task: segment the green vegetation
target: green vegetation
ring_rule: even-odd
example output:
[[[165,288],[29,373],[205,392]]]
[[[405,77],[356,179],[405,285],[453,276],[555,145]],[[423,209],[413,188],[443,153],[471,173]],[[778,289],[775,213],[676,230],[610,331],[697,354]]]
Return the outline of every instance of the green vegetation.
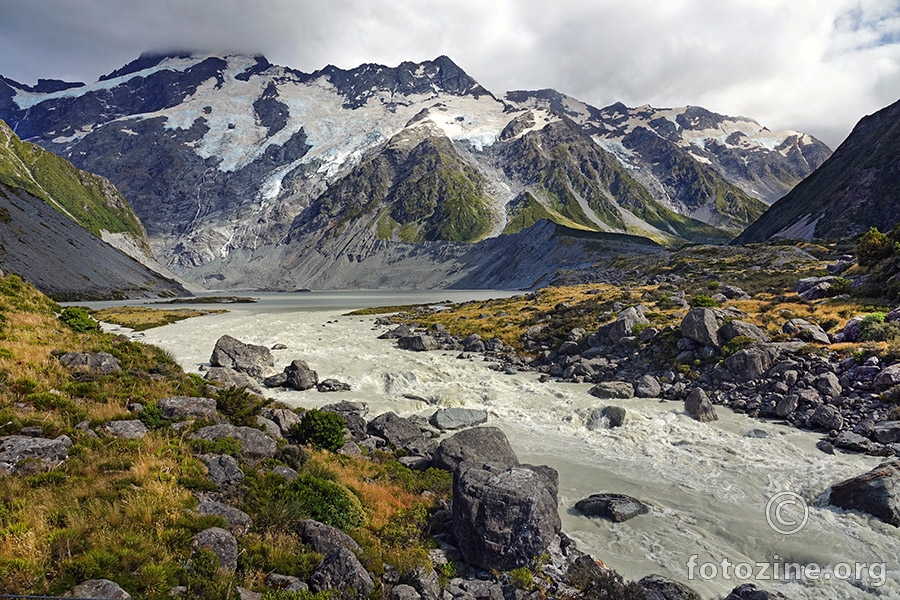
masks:
[[[305,414],[301,422],[292,427],[292,434],[299,443],[310,445],[317,449],[335,452],[344,446],[344,419],[336,413],[312,409]]]
[[[119,584],[135,597],[151,600],[167,599],[173,586],[186,586],[185,599],[233,598],[234,585],[262,591],[266,575],[273,572],[308,577],[322,557],[303,544],[293,527],[302,519],[316,518],[343,528],[363,546],[361,557],[367,569],[382,573],[386,562],[403,573],[417,565],[428,563],[426,526],[439,501],[449,497],[450,475],[444,472],[414,472],[380,452],[366,460],[284,445],[275,457],[255,466],[243,465],[246,476],[241,488],[225,496],[225,502],[250,513],[254,521],[251,531],[241,537],[238,572],[224,573],[212,553],[191,549],[193,536],[212,526],[227,527],[222,517],[198,515],[195,492],[216,490],[197,454],[210,451],[239,455],[240,443],[228,438],[214,442],[191,441],[191,432],[206,423],[197,422],[177,430],[165,420],[155,403],[167,396],[209,397],[213,392],[201,378],[185,374],[165,351],[88,328],[81,332],[61,324],[59,306],[13,275],[0,281],[0,436],[16,435],[26,427],[40,426],[43,437],[70,436],[69,458],[53,468],[37,463],[21,466],[21,473],[0,478],[0,589],[7,594],[60,595],[85,579],[106,578]],[[121,362],[122,374],[101,376],[72,373],[57,358],[68,351],[109,352]],[[80,422],[99,432],[108,421],[133,418],[127,407],[135,401],[145,405],[140,417],[152,431],[140,441],[93,436]],[[215,396],[223,417],[234,423],[253,424],[261,403],[243,390],[228,389]],[[292,483],[270,471],[274,465],[286,465],[301,472]],[[292,597],[325,600],[330,594],[301,594]],[[271,598],[290,597],[267,591]]]
[[[88,309],[82,307],[71,306],[62,309],[59,319],[74,331],[81,332],[99,331],[100,327],[98,322],[92,318]]]
[[[895,252],[895,242],[876,228],[872,227],[868,232],[861,237],[856,249],[857,253],[858,264],[862,267],[870,267],[875,265]]]
[[[101,177],[79,170],[67,161],[33,144],[21,141],[6,124],[0,121],[0,184],[20,189],[46,202],[98,237],[103,229],[111,233],[127,233],[149,252],[144,229],[131,207],[109,181]]]
[[[709,296],[702,294],[698,294],[700,295],[693,296],[689,302],[691,307],[703,307],[714,308],[719,306],[719,304],[716,300]]]
[[[224,310],[158,309],[143,307],[135,307],[121,306],[94,311],[90,314],[99,321],[118,324],[136,331],[143,331],[177,322],[189,318],[225,312]]]

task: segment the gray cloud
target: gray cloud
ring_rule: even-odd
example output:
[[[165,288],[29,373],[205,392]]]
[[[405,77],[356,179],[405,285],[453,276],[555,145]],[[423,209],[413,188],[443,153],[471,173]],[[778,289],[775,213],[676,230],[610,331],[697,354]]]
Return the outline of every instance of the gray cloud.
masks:
[[[455,0],[451,2],[428,0],[346,0],[327,3],[311,0],[161,0],[139,3],[124,0],[0,0],[0,74],[31,84],[39,77],[92,81],[148,50],[194,49],[217,52],[263,53],[273,62],[310,72],[331,63],[347,69],[369,61],[393,66],[405,60],[420,61],[447,54],[486,87],[499,94],[512,89],[553,88],[599,106],[621,101],[633,106],[647,103],[657,106],[700,105],[721,113],[752,117],[773,129],[787,128],[808,131],[835,147],[859,118],[900,98],[900,8],[895,0],[631,0],[626,3],[616,0]]]

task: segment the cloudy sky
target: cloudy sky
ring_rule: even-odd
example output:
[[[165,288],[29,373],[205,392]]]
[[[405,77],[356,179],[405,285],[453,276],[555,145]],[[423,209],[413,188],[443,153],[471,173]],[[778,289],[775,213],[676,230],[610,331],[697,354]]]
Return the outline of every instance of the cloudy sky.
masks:
[[[309,72],[330,64],[349,69],[367,61],[393,66],[405,60],[420,61],[446,54],[493,93],[516,89],[553,88],[600,107],[620,100],[628,105],[677,106],[695,104],[721,113],[751,117],[773,129],[795,129],[811,133],[835,148],[860,118],[900,99],[900,0],[499,0],[147,0],[0,0],[0,74],[30,85],[40,77],[91,82],[149,50],[197,49],[202,51],[262,53],[272,62]]]

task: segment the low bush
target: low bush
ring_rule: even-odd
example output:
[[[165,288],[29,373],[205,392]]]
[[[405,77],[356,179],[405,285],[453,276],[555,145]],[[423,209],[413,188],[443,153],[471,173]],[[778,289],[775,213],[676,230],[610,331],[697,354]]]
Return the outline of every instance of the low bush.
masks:
[[[308,444],[317,449],[329,450],[335,452],[344,446],[344,432],[345,424],[343,418],[335,413],[314,409],[307,412],[300,423],[292,426],[292,434],[300,444]]]
[[[692,297],[689,303],[692,308],[701,307],[714,308],[719,306],[718,302],[711,297],[707,295],[700,294]]]
[[[60,320],[73,330],[77,332],[93,332],[100,331],[100,324],[90,316],[88,309],[81,307],[72,306],[63,308],[59,316]]]
[[[219,391],[216,395],[217,410],[227,417],[232,425],[253,427],[257,426],[256,417],[264,405],[269,401],[249,392],[244,387],[232,387]]]

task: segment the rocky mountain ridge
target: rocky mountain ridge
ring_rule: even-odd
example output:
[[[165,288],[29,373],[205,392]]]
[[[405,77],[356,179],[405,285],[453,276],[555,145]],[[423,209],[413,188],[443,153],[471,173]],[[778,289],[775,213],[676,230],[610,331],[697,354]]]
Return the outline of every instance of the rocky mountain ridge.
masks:
[[[154,253],[176,272],[197,283],[219,287],[308,287],[306,280],[292,275],[297,261],[317,264],[317,272],[345,268],[349,256],[387,260],[373,251],[396,243],[471,242],[521,230],[544,218],[571,228],[644,236],[666,245],[727,241],[765,211],[765,203],[778,197],[824,160],[830,150],[812,137],[796,132],[771,132],[747,119],[725,117],[694,107],[679,109],[627,108],[618,104],[599,110],[555,91],[511,92],[500,98],[487,91],[448,58],[389,67],[368,64],[349,71],[330,66],[310,74],[272,65],[262,56],[146,55],[90,85],[46,84],[31,87],[0,77],[0,113],[18,134],[113,180],[130,200],[147,228]],[[260,261],[251,282],[237,276],[250,261]]]

